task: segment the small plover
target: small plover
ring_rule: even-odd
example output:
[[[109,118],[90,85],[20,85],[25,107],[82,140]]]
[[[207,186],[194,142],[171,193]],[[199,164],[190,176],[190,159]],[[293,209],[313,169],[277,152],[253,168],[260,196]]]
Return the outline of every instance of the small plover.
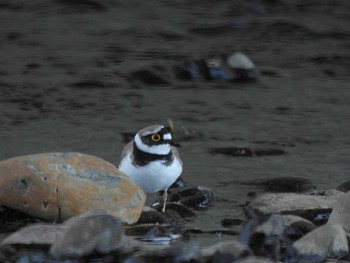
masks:
[[[165,210],[167,195],[167,189],[175,182],[182,172],[182,162],[175,146],[180,146],[173,142],[171,133],[162,125],[153,125],[138,131],[133,140],[131,141],[124,147],[118,169],[130,177],[131,180],[139,185],[147,193],[155,193],[164,190],[163,202],[163,213]]]

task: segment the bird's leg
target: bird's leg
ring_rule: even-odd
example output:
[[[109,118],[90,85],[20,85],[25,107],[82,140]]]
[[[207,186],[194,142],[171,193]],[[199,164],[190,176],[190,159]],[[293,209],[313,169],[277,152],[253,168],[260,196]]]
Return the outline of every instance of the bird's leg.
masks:
[[[167,194],[168,196],[167,191],[167,189],[165,189],[163,195],[163,206],[162,210],[163,214],[165,211],[167,199]]]

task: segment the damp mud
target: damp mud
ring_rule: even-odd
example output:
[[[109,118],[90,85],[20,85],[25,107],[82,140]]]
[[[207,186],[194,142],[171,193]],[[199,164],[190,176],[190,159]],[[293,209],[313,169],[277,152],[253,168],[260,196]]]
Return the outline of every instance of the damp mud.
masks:
[[[317,189],[331,189],[348,180],[350,168],[350,84],[350,22],[349,18],[350,4],[347,0],[331,2],[313,1],[202,1],[116,1],[112,0],[92,1],[39,1],[3,0],[0,5],[1,38],[0,87],[0,159],[45,152],[79,152],[96,156],[117,165],[125,141],[124,134],[133,133],[146,126],[159,123],[167,125],[170,118],[174,124],[175,136],[182,147],[179,151],[184,164],[183,178],[188,186],[206,186],[215,193],[215,200],[208,209],[196,212],[197,217],[186,224],[186,228],[219,233],[218,235],[199,235],[194,241],[204,244],[213,244],[224,239],[233,239],[231,233],[239,230],[239,225],[222,226],[222,220],[244,221],[242,206],[264,190],[253,185],[238,182],[275,177],[300,177],[311,181]],[[209,58],[236,51],[242,52],[252,60],[260,73],[255,81],[244,82],[226,81],[185,81],[176,78],[173,68],[183,61]],[[248,149],[262,154],[223,154],[212,149]]]

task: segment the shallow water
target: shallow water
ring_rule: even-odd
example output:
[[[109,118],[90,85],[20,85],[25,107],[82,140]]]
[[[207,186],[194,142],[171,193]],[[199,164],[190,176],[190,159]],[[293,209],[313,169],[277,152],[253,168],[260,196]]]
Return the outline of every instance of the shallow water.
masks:
[[[209,210],[198,212],[197,219],[185,226],[209,230],[223,229],[219,222],[223,218],[244,218],[240,206],[248,201],[247,192],[260,190],[233,181],[279,176],[301,176],[309,179],[320,189],[332,188],[349,179],[350,130],[350,95],[349,82],[350,23],[348,16],[350,5],[349,1],[338,1],[323,5],[318,1],[299,2],[279,1],[216,1],[166,1],[75,1],[2,1],[0,12],[1,31],[0,96],[0,160],[20,155],[54,151],[76,151],[95,155],[117,164],[123,145],[121,132],[135,132],[142,127],[156,123],[167,123],[168,117],[173,120],[178,131],[187,130],[200,133],[198,138],[182,142],[181,155],[185,166],[183,176],[188,185],[203,185],[211,188],[219,199]],[[186,58],[201,58],[241,50],[256,63],[261,72],[259,81],[247,83],[207,82],[185,82],[175,79],[172,66]],[[226,146],[257,148],[273,148],[285,150],[288,155],[238,158],[210,153],[209,148]],[[130,77],[132,71],[147,69],[166,80],[169,84],[147,85]],[[212,237],[196,240],[202,243],[213,243],[223,237]]]

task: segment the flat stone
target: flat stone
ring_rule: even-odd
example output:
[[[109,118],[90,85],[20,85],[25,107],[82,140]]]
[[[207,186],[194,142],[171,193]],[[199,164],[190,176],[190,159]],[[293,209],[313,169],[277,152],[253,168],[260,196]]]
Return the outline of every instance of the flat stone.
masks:
[[[279,193],[265,194],[253,200],[249,205],[257,214],[267,215],[272,214],[285,213],[292,214],[295,210],[299,215],[299,211],[304,211],[320,209],[321,210],[331,209],[335,203],[344,193],[336,190],[330,190],[323,193],[317,194],[306,194],[284,193]]]
[[[50,224],[42,223],[38,223],[24,227],[8,236],[2,241],[1,245],[20,244],[29,245],[33,244],[40,245],[50,245],[56,242],[62,238],[64,233],[67,228],[67,226],[59,224],[59,225]]]
[[[108,162],[96,157],[79,153],[43,153],[41,154],[22,156],[0,161],[0,205],[21,211],[31,216],[42,218],[48,220],[64,220],[90,210],[103,209],[118,217],[124,222],[131,224],[137,221],[143,209],[146,196],[139,186],[130,181],[128,177],[122,173],[113,165]]]

